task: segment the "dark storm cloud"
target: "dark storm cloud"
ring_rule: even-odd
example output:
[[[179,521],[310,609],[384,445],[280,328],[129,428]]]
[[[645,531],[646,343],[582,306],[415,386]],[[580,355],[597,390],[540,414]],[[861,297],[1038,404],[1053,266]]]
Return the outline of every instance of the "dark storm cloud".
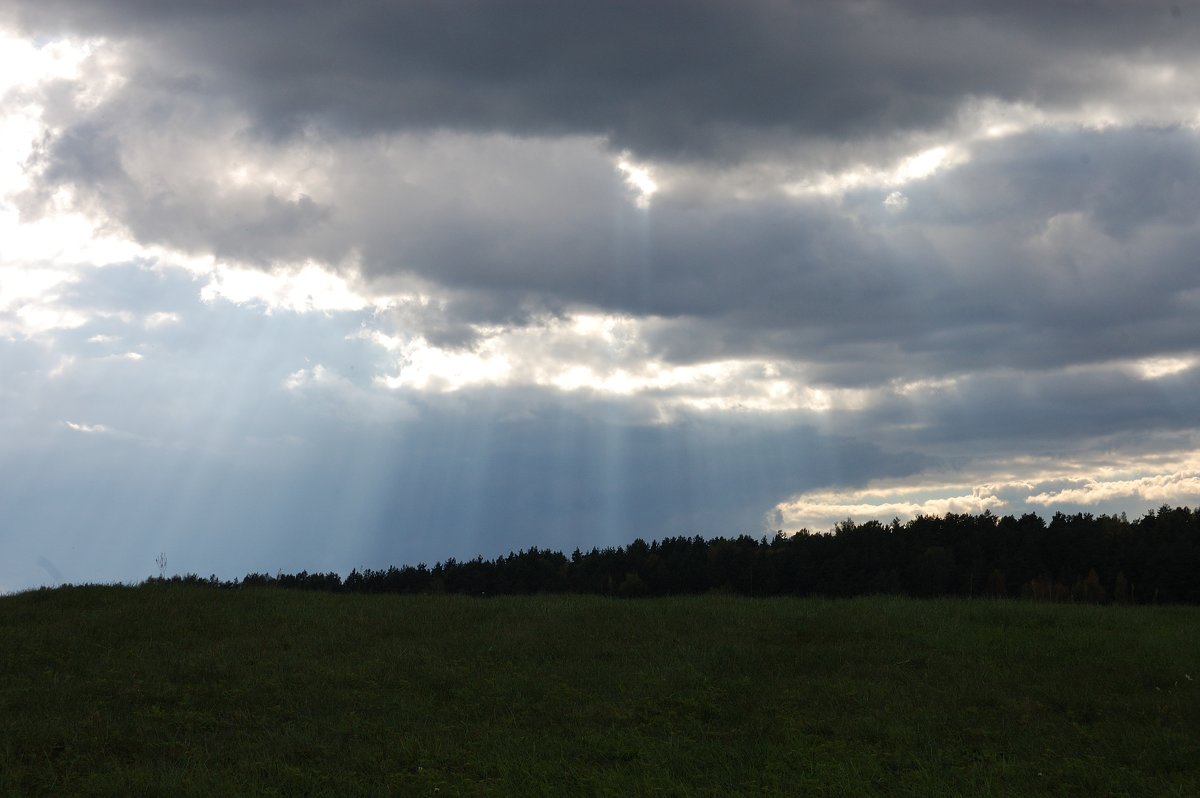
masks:
[[[1123,442],[1117,449],[1134,448],[1130,443],[1154,435],[1184,441],[1200,422],[1200,409],[1192,398],[1200,387],[1200,369],[1194,368],[1148,380],[1133,369],[1099,369],[1082,373],[1021,373],[1012,371],[968,376],[942,388],[886,397],[880,403],[860,413],[850,414],[845,423],[875,430],[878,442],[903,449],[912,445],[922,451],[938,450],[1006,452],[1016,455],[1035,455]]]
[[[1035,133],[976,146],[969,164],[904,187],[909,205],[890,214],[877,191],[852,194],[841,202],[666,190],[643,215],[596,139],[546,137],[566,133],[608,137],[610,145],[658,155],[744,154],[760,144],[832,139],[843,156],[859,142],[950,125],[966,100],[993,97],[1066,106],[1134,98],[1128,65],[1187,65],[1200,14],[1149,3],[782,3],[186,3],[42,0],[16,7],[30,29],[107,35],[128,43],[127,85],[95,109],[58,108],[63,127],[35,160],[41,189],[25,197],[30,208],[65,184],[140,240],[265,265],[313,258],[330,265],[354,257],[363,274],[384,290],[415,278],[443,293],[445,303],[411,317],[438,343],[470,345],[475,324],[519,324],[578,305],[675,320],[658,331],[657,350],[678,362],[749,355],[813,360],[816,378],[844,385],[987,366],[1038,367],[1186,348],[1196,333],[1192,303],[1200,182],[1194,129]],[[220,149],[204,152],[197,142],[229,140],[238,108],[260,129],[308,136],[309,122],[331,133],[455,130],[525,134],[544,138],[433,134],[390,141],[391,160],[334,138],[339,153],[311,195],[258,184],[231,185]]]
[[[910,199],[903,221],[984,227],[1000,221],[1014,229],[1041,227],[1060,214],[1079,213],[1089,216],[1108,237],[1126,241],[1147,225],[1192,226],[1200,215],[1200,137],[1193,128],[1172,126],[1100,131],[1074,130],[1038,131],[975,149],[970,163],[941,178],[917,183],[904,191]]]
[[[1200,248],[1200,137],[1191,129],[1130,129],[1099,132],[1036,132],[978,146],[971,162],[904,187],[909,203],[897,214],[882,207],[882,190],[850,195],[842,206],[766,203],[734,215],[715,210],[670,233],[680,220],[670,198],[654,207],[654,266],[662,276],[663,300],[656,310],[703,317],[658,330],[658,344],[680,360],[753,353],[816,359],[819,375],[841,384],[997,367],[1035,369],[1190,350],[1200,338],[1196,299],[1200,283],[1195,254]],[[703,286],[700,296],[689,296],[688,286]],[[684,286],[667,298],[667,286]]]
[[[15,16],[30,30],[46,34],[64,31],[128,40],[138,64],[136,81],[234,99],[263,131],[288,135],[312,124],[334,131],[357,133],[448,128],[533,135],[606,135],[613,146],[663,158],[742,157],[746,148],[793,140],[868,139],[936,129],[953,117],[965,98],[991,97],[1067,106],[1109,95],[1121,78],[1121,60],[1152,63],[1194,58],[1200,14],[1195,3],[1049,2],[844,2],[717,2],[565,2],[558,0],[498,2],[206,2],[142,0],[33,0],[18,3]]]

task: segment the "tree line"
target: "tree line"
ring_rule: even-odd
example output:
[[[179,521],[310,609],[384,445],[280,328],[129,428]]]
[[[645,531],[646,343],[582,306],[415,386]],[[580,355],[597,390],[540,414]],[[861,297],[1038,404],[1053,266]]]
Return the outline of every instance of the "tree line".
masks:
[[[147,582],[191,582],[230,588],[261,586],[354,593],[455,593],[479,596],[548,593],[580,593],[630,597],[723,592],[748,596],[851,596],[887,593],[917,597],[980,596],[1091,603],[1200,603],[1200,509],[1163,507],[1131,522],[1124,516],[1056,513],[1048,523],[1039,515],[953,514],[920,516],[907,522],[843,522],[827,533],[800,532],[758,537],[673,537],[647,542],[640,538],[625,546],[573,551],[570,555],[535,547],[488,560],[482,558],[352,571],[344,579],[338,573],[250,574],[232,582],[192,575],[151,578]]]

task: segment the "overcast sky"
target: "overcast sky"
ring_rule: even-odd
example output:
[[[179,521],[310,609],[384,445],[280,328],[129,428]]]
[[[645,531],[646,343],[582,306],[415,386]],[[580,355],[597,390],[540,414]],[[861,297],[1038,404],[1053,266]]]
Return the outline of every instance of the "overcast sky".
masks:
[[[1129,512],[1200,501],[1200,2],[1089,0],[575,1],[5,0],[0,22],[0,591],[64,582],[142,580],[164,552],[168,571],[237,578],[250,571],[324,571],[500,554],[532,546],[569,550],[675,535],[752,535],[935,512]]]

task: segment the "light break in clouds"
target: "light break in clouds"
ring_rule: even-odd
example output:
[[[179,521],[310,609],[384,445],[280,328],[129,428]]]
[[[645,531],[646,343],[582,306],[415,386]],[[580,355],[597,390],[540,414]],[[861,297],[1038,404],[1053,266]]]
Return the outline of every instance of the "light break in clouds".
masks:
[[[68,581],[141,580],[165,551],[173,570],[237,577],[249,571],[328,570],[497,554],[531,546],[591,548],[674,534],[732,535],[942,512],[1130,512],[1200,500],[1197,446],[1200,333],[1200,8],[1195,2],[494,2],[204,3],[127,0],[14,0],[0,15],[0,524],[0,591]]]

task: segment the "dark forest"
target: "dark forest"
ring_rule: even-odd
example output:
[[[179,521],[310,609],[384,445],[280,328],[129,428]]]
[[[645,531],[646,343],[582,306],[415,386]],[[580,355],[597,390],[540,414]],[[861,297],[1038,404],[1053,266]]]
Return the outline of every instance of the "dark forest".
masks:
[[[918,517],[907,522],[843,522],[827,533],[777,533],[772,537],[674,537],[648,542],[640,538],[625,546],[564,553],[534,547],[490,560],[481,558],[353,571],[344,579],[338,573],[250,574],[235,582],[193,575],[152,578],[147,582],[192,582],[227,588],[262,586],[355,593],[455,593],[479,596],[548,593],[580,593],[632,597],[722,592],[750,596],[811,596],[844,597],[879,594],[1011,598],[1064,602],[1200,604],[1200,509],[1162,507],[1133,522],[1122,516],[1056,513],[1048,523],[1038,515],[953,514]]]

